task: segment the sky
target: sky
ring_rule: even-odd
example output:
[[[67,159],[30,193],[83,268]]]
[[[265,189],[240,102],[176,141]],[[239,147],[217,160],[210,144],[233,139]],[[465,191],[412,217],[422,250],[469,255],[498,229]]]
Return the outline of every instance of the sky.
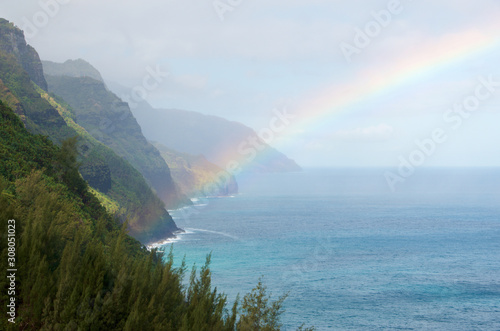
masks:
[[[304,166],[380,167],[423,166],[500,166],[500,33],[500,2],[496,0],[392,0],[388,1],[368,0],[143,0],[0,0],[0,15],[25,30],[28,43],[35,47],[42,59],[60,62],[70,59],[82,58],[94,65],[106,79],[133,88],[147,87],[144,97],[155,107],[185,109],[219,116],[244,123],[262,134],[266,141]]]

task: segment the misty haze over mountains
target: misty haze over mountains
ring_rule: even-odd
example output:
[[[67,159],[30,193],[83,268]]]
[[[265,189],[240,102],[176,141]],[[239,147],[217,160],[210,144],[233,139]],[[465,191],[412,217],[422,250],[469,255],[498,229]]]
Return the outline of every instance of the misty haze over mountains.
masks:
[[[432,1],[386,0],[333,1],[329,0],[176,1],[170,0],[25,0],[0,2],[0,62],[0,270],[0,289],[1,330],[206,330],[229,331],[429,329],[444,330],[499,330],[500,154],[500,67],[500,1],[438,0]]]
[[[154,141],[158,141],[168,147],[195,155],[204,155],[210,161],[224,168],[231,162],[240,162],[240,171],[269,172],[298,171],[302,170],[295,162],[268,145],[251,129],[239,123],[214,116],[210,116],[191,111],[174,109],[155,109],[145,101],[134,104],[131,109],[144,131],[145,136]],[[132,91],[117,84],[109,83],[110,88],[114,90],[117,95],[132,95]],[[253,140],[257,141],[252,144]]]
[[[147,100],[154,108],[188,110],[241,122],[257,131],[268,126],[273,109],[286,106],[296,117],[294,124],[271,145],[303,166],[371,166],[398,167],[400,155],[405,157],[415,149],[415,140],[428,137],[434,128],[445,126],[443,115],[474,92],[479,78],[498,74],[497,60],[499,52],[497,40],[499,4],[495,0],[483,0],[479,6],[469,1],[441,0],[433,2],[361,0],[357,2],[339,1],[260,1],[227,7],[222,22],[213,1],[192,3],[150,1],[146,4],[129,2],[71,1],[51,1],[59,4],[57,14],[34,33],[29,33],[30,42],[45,60],[60,62],[81,57],[99,69],[107,81],[114,81],[129,87],[141,85],[150,68],[155,72],[157,67],[168,75],[156,89],[148,91]],[[449,131],[450,139],[426,162],[426,166],[499,166],[500,160],[494,142],[499,139],[494,123],[499,121],[499,100],[495,97],[484,101],[459,131]],[[0,6],[4,15],[21,28],[46,13],[37,0],[26,0],[21,7],[9,1]],[[347,44],[356,49],[347,59],[343,50]]]

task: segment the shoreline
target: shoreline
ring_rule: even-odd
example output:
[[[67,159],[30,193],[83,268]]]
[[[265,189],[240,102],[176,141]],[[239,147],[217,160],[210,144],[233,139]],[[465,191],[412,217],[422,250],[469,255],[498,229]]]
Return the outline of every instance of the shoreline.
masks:
[[[167,210],[170,215],[175,223],[176,219],[172,214],[181,210],[186,209],[194,208],[202,206],[206,206],[208,205],[207,201],[213,199],[217,199],[234,198],[241,193],[237,193],[235,194],[220,196],[213,196],[197,197],[189,198],[193,204],[192,205],[184,206],[174,209]],[[187,233],[186,229],[178,228],[178,230],[173,232],[173,236],[157,241],[144,245],[150,251],[153,249],[159,248],[165,245],[173,243],[181,240],[179,235]]]
[[[177,231],[173,232],[173,237],[169,237],[146,245],[145,246],[149,252],[153,249],[159,248],[165,245],[179,241],[181,239],[178,235],[185,233],[187,232],[184,229],[180,228]]]

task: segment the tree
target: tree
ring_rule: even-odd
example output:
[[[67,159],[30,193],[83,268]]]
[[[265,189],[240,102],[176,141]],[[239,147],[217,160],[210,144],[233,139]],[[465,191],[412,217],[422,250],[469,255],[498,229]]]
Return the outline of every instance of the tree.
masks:
[[[56,156],[56,168],[62,181],[74,192],[81,196],[87,189],[87,185],[81,176],[78,170],[80,165],[77,161],[78,153],[77,146],[78,138],[77,136],[70,138],[63,141],[61,147]]]
[[[271,296],[266,294],[267,287],[264,285],[261,277],[258,282],[258,285],[249,293],[243,298],[242,311],[243,311],[237,326],[237,330],[245,331],[249,330],[256,331],[269,331],[280,330],[281,326],[280,317],[283,312],[284,314],[283,304],[289,293],[283,295],[273,302],[270,302]]]
[[[196,268],[193,267],[190,280],[190,284],[187,293],[187,313],[184,317],[183,324],[181,330],[222,330],[226,329],[224,318],[225,307],[227,298],[225,295],[218,293],[217,288],[212,289],[211,284],[211,272],[209,267],[211,256],[210,253],[206,259],[206,264],[201,268],[198,279],[196,276]]]

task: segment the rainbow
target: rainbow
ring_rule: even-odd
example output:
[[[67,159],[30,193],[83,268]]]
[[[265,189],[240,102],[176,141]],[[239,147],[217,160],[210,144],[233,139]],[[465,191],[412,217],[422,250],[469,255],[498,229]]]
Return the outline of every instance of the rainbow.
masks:
[[[297,135],[306,131],[313,131],[318,128],[334,121],[344,114],[362,111],[378,97],[388,95],[401,88],[419,83],[445,70],[453,68],[467,60],[484,54],[500,45],[498,38],[474,32],[466,32],[429,43],[417,49],[408,50],[406,56],[400,56],[399,60],[385,67],[376,69],[362,70],[348,82],[330,87],[306,97],[304,102],[292,112],[296,117],[283,133],[280,133],[278,141],[272,143],[273,146],[278,147],[288,144],[292,147],[297,141]],[[227,159],[239,165],[239,169],[244,170],[253,161],[244,155],[237,155],[234,150],[222,150],[221,154]],[[264,162],[269,156],[264,149],[257,157]],[[211,182],[207,181],[206,186],[216,184],[217,178]],[[245,176],[251,176],[248,172]]]
[[[294,132],[312,130],[317,126],[336,119],[338,115],[353,110],[353,106],[363,105],[382,95],[388,95],[397,89],[407,85],[415,84],[444,70],[460,65],[465,61],[483,54],[500,46],[500,39],[481,35],[476,33],[466,33],[457,35],[447,40],[440,40],[416,51],[412,50],[400,60],[394,63],[389,67],[376,70],[367,70],[360,73],[352,81],[342,85],[328,88],[311,98],[299,107],[296,113],[298,119],[290,127],[287,131],[289,138],[293,138]],[[358,111],[364,107],[357,107]]]

